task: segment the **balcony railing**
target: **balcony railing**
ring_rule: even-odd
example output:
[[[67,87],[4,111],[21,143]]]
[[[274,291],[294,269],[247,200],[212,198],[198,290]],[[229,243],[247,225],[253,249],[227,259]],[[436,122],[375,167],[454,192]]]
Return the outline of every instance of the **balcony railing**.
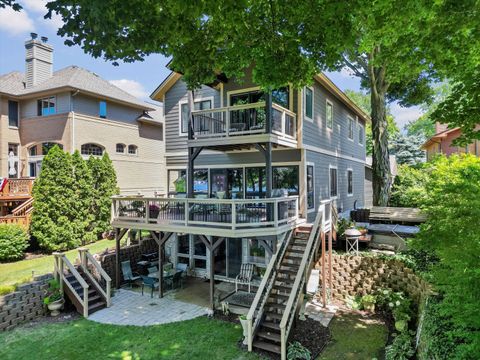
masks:
[[[193,120],[193,133],[195,139],[217,137],[241,136],[267,133],[265,101],[255,103],[195,111],[192,112]],[[296,139],[296,114],[284,108],[277,104],[272,104],[272,132],[278,135],[284,136],[289,138]]]
[[[13,178],[8,180],[2,191],[0,191],[0,198],[5,197],[26,196],[30,196],[32,190],[34,179],[30,178],[23,178],[17,179]]]
[[[230,229],[253,228],[274,228],[295,222],[298,218],[298,196],[292,196],[279,198],[259,199],[202,199],[180,198],[153,198],[117,196],[113,198],[113,221],[152,224],[163,224],[187,226],[204,226]]]

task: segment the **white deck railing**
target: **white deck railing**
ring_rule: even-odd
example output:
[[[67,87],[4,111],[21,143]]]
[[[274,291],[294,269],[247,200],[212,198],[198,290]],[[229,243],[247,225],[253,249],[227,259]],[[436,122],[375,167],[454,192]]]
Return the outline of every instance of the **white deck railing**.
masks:
[[[273,228],[290,224],[298,219],[298,196],[262,199],[208,199],[186,198],[150,198],[138,196],[113,196],[112,221],[153,224],[164,224],[190,226],[211,226],[235,230],[236,229],[257,227],[266,228]]]
[[[265,102],[258,102],[256,103],[231,106],[209,109],[192,111],[193,123],[193,133],[195,139],[218,137],[241,136],[266,133],[266,115]],[[272,104],[272,133],[294,139],[296,139],[296,114],[285,108],[277,104]]]

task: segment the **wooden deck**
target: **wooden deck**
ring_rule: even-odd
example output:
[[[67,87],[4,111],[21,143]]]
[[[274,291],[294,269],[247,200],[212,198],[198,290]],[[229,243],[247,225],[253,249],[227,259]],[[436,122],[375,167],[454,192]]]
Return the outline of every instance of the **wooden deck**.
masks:
[[[370,211],[370,223],[380,223],[403,224],[419,224],[425,222],[427,219],[425,215],[417,208],[390,207],[372,207]]]

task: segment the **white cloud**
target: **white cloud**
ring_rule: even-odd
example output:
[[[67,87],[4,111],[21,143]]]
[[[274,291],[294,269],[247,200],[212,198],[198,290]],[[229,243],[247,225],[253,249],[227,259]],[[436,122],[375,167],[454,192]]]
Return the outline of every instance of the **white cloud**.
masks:
[[[141,99],[145,99],[148,98],[149,93],[146,91],[142,84],[134,80],[124,79],[119,79],[117,80],[109,80],[111,81],[109,82],[118,87],[136,97]]]
[[[43,12],[43,16],[47,11],[46,5],[47,1],[48,0],[21,0],[20,3],[25,9],[35,12]]]
[[[34,23],[25,10],[19,11],[14,11],[11,7],[0,8],[0,29],[12,35],[17,35],[28,32],[34,30]]]
[[[40,22],[42,21],[53,30],[56,31],[61,27],[64,25],[64,24],[60,15],[53,13],[51,19],[44,19],[43,16],[40,17],[36,20]]]
[[[397,103],[391,104],[391,112],[394,117],[398,127],[401,129],[410,121],[416,120],[424,113],[418,106],[406,107],[402,107]]]

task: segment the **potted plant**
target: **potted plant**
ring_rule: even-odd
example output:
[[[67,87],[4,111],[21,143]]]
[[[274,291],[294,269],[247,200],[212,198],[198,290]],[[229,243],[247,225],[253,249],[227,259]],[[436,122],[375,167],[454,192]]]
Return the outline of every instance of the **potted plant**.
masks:
[[[156,219],[158,217],[160,210],[159,206],[158,206],[154,204],[150,204],[149,207],[149,217],[152,219]]]
[[[239,320],[242,326],[243,330],[243,334],[244,338],[243,341],[243,345],[247,345],[248,331],[248,323],[246,315],[241,315],[240,317],[239,315]]]
[[[369,294],[362,296],[362,305],[365,310],[373,313],[375,311],[375,307],[376,299],[374,295]]]
[[[368,230],[369,229],[367,229],[363,226],[357,226],[356,228],[359,232],[360,230],[360,232],[362,236],[367,234]]]
[[[53,279],[49,281],[47,290],[46,291],[46,296],[43,301],[50,311],[52,316],[54,317],[59,315],[60,311],[64,304],[64,300],[63,295],[60,289],[60,285],[58,281]]]

